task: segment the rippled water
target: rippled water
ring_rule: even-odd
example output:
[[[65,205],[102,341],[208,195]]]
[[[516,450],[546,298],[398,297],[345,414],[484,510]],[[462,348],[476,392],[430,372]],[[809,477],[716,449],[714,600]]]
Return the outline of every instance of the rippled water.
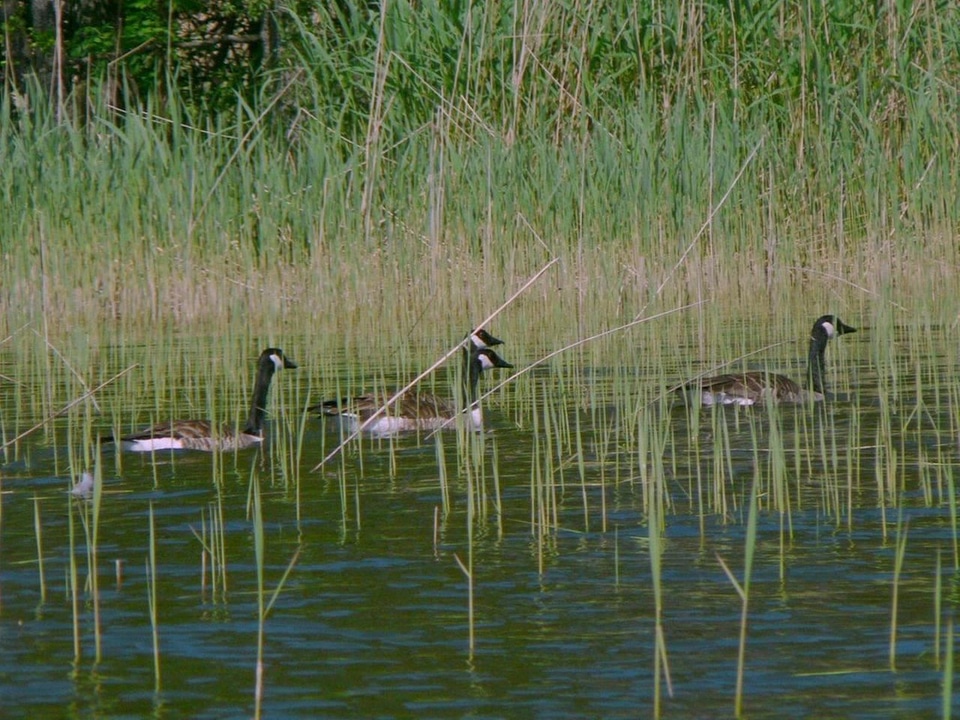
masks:
[[[765,408],[704,412],[695,431],[682,405],[645,415],[651,438],[664,440],[663,452],[641,452],[635,425],[593,427],[589,414],[581,415],[584,485],[577,462],[553,463],[553,483],[535,482],[539,467],[552,466],[543,428],[490,407],[492,426],[482,447],[485,513],[473,522],[475,651],[469,651],[468,588],[456,558],[468,563],[467,476],[457,458],[455,433],[444,435],[451,506],[445,517],[434,442],[368,442],[318,473],[308,472],[337,440],[338,430],[311,419],[305,429],[299,484],[278,470],[278,453],[245,451],[222,460],[200,454],[104,456],[103,498],[97,539],[101,660],[96,662],[94,607],[82,524],[90,503],[70,496],[63,422],[30,437],[3,467],[0,560],[0,714],[4,717],[247,717],[253,715],[258,628],[256,559],[250,502],[252,477],[262,492],[267,600],[297,552],[296,562],[264,625],[263,713],[267,717],[650,717],[654,708],[655,608],[645,482],[661,476],[666,493],[661,580],[669,685],[661,678],[662,713],[668,717],[731,717],[734,711],[741,604],[717,557],[742,579],[750,488],[757,478],[760,496],[745,653],[744,710],[751,717],[940,717],[947,625],[958,599],[950,489],[956,462],[948,399],[928,398],[926,412],[911,420],[917,399],[903,401],[892,417],[876,399],[877,381],[867,365],[852,367],[854,395],[821,412],[792,408],[778,414],[779,430],[771,430]],[[202,573],[201,524],[222,511],[228,586],[214,591]],[[160,682],[155,683],[146,568],[151,508],[156,536]],[[69,577],[69,513],[80,580],[80,655],[75,659]],[[906,538],[899,582],[895,658],[890,657],[896,547]],[[776,499],[774,447],[783,447],[788,506]],[[34,508],[39,508],[46,598],[41,596]],[[503,514],[497,515],[491,460],[496,449]],[[878,438],[894,437],[895,459],[878,447]],[[880,499],[886,482],[893,482],[893,498]]]

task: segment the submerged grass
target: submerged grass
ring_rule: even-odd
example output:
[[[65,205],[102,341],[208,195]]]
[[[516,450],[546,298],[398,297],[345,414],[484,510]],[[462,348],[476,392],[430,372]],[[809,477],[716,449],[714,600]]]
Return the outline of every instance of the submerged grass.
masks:
[[[46,600],[46,579],[44,569],[44,556],[42,538],[42,526],[40,506],[40,499],[35,494],[33,503],[34,513],[34,526],[35,532],[40,593],[40,600],[43,604]]]

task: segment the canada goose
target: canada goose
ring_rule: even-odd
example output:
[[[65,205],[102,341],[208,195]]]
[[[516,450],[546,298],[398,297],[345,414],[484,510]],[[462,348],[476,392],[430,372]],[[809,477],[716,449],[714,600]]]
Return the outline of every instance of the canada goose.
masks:
[[[439,429],[469,406],[468,422],[471,428],[477,430],[482,428],[482,412],[476,402],[478,381],[482,372],[494,368],[512,368],[513,366],[488,347],[476,347],[474,335],[470,335],[471,343],[464,343],[462,354],[464,359],[463,384],[461,402],[426,393],[409,391],[398,398],[393,405],[363,430],[369,434],[382,437],[413,431]],[[340,418],[350,432],[355,431],[381,408],[390,394],[371,394],[348,399],[324,401],[318,405],[310,407],[307,411]]]
[[[217,428],[207,420],[178,420],[162,423],[142,431],[120,437],[119,444],[126,450],[137,452],[148,452],[162,450],[185,449],[207,451],[227,451],[245,448],[262,442],[262,428],[270,383],[275,372],[282,369],[294,369],[298,366],[284,355],[283,351],[277,348],[267,348],[259,356],[257,373],[254,385],[249,416],[245,426],[239,432],[228,424]],[[114,437],[106,437],[103,442],[114,442]]]
[[[808,389],[804,389],[797,383],[784,375],[762,372],[731,373],[699,380],[687,385],[685,390],[700,394],[700,402],[704,405],[752,405],[767,397],[778,403],[797,403],[823,400],[827,393],[824,384],[824,353],[829,340],[836,336],[856,332],[855,328],[846,325],[835,315],[824,315],[817,319],[811,331],[807,371]]]

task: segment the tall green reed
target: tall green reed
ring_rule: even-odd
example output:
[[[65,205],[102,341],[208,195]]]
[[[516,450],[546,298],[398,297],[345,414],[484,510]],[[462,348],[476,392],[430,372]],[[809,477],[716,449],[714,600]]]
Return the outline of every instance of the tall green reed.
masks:
[[[216,503],[209,503],[205,510],[201,508],[200,532],[191,526],[191,531],[200,543],[201,547],[200,570],[200,588],[202,597],[207,598],[209,576],[209,596],[212,602],[216,603],[225,599],[228,591],[228,582],[226,548],[226,535],[224,519],[224,502],[222,492],[222,486],[218,486]]]
[[[154,672],[155,692],[159,692],[161,685],[161,676],[158,607],[157,596],[157,573],[156,536],[153,506],[152,501],[149,506],[149,542],[148,555],[145,562],[149,616],[150,617]]]
[[[946,479],[946,488],[947,494],[946,499],[950,525],[950,543],[952,560],[954,571],[960,570],[960,533],[958,533],[958,518],[956,493],[954,477],[951,469],[948,464],[945,469]]]
[[[416,328],[449,327],[468,317],[489,287],[501,286],[543,260],[545,250],[564,261],[558,296],[537,298],[538,311],[516,321],[535,341],[567,335],[570,311],[585,331],[599,318],[630,317],[653,300],[667,307],[690,295],[746,308],[768,293],[773,313],[791,305],[795,277],[812,277],[848,298],[888,288],[892,267],[905,287],[920,287],[925,279],[905,269],[918,250],[914,242],[895,249],[881,241],[892,230],[915,227],[952,258],[945,229],[954,220],[932,194],[940,186],[947,197],[955,182],[940,165],[921,162],[930,151],[949,155],[952,128],[925,125],[926,106],[918,99],[904,123],[931,130],[932,135],[908,134],[909,172],[898,177],[900,162],[886,151],[889,129],[870,117],[862,121],[872,130],[858,134],[839,123],[836,142],[816,132],[793,144],[784,138],[803,124],[769,125],[765,118],[733,118],[726,108],[698,102],[643,103],[625,117],[624,133],[596,133],[589,143],[569,146],[532,131],[510,141],[485,132],[471,142],[449,136],[449,126],[424,127],[397,146],[376,145],[372,167],[370,147],[346,148],[321,126],[304,127],[293,147],[268,131],[247,137],[249,118],[225,118],[209,132],[134,115],[110,121],[100,135],[89,137],[82,128],[23,128],[3,161],[24,184],[6,187],[11,208],[31,208],[12,225],[19,245],[43,244],[44,295],[17,279],[38,272],[35,254],[13,251],[4,284],[10,320],[47,318],[50,335],[81,324],[95,335],[142,337],[155,321],[200,329],[237,316],[262,327],[277,326],[293,307],[320,332],[373,327],[386,315],[397,321],[381,324],[392,340]],[[852,253],[866,279],[858,290],[818,270],[826,264],[850,265]],[[759,152],[736,182],[727,205],[713,212],[720,191],[731,184],[749,147]],[[909,223],[890,211],[901,203],[899,190],[922,178],[922,193],[906,195]],[[689,255],[683,239],[693,237],[709,216],[709,231]],[[96,296],[74,304],[68,297],[75,287],[97,288]],[[466,298],[451,316],[438,298]],[[432,193],[420,192],[424,168],[431,168]],[[688,128],[710,128],[710,141],[700,142]],[[811,175],[805,157],[818,158],[821,172]],[[84,240],[96,227],[98,254]],[[13,247],[11,230],[0,231],[0,241]],[[113,117],[109,109],[93,107],[93,116]],[[338,313],[329,313],[330,297],[338,298]],[[626,141],[652,134],[659,142]],[[84,204],[60,198],[95,198]],[[896,180],[878,185],[866,177]]]
[[[39,577],[40,595],[41,604],[46,601],[46,582],[44,568],[44,556],[42,538],[42,526],[40,504],[40,498],[35,494],[33,499],[34,517],[34,525],[36,544],[38,573]]]
[[[672,697],[672,687],[663,622],[664,598],[662,580],[662,566],[664,539],[664,517],[668,504],[666,500],[667,491],[660,450],[657,445],[640,438],[639,443],[643,449],[640,453],[640,475],[644,493],[649,543],[649,552],[654,602],[654,626],[653,717],[661,718],[661,684],[665,684],[668,692]],[[640,434],[650,431],[649,425],[641,419]]]
[[[896,671],[896,663],[898,622],[899,618],[898,614],[900,595],[900,581],[906,549],[909,524],[903,517],[902,510],[898,515],[893,573],[888,657],[891,671]]]
[[[934,570],[934,577],[933,598],[934,636],[933,641],[934,647],[934,665],[938,670],[941,664],[942,620],[943,620],[942,609],[942,550],[938,548],[936,554],[936,560]]]
[[[70,602],[71,612],[71,624],[73,647],[73,659],[75,667],[79,662],[82,653],[80,619],[80,592],[76,551],[75,525],[74,514],[74,499],[71,495],[67,495],[68,545],[69,558],[68,562],[66,587]]]
[[[264,687],[264,665],[265,629],[266,621],[283,588],[290,576],[299,558],[302,547],[298,546],[273,590],[268,597],[266,583],[266,537],[264,527],[261,491],[256,464],[250,470],[248,496],[250,500],[248,508],[248,517],[252,526],[256,572],[257,629],[254,697],[254,718],[262,717],[262,706]]]
[[[745,666],[750,584],[757,538],[757,527],[759,507],[758,499],[759,483],[755,480],[751,485],[745,541],[743,575],[742,582],[738,580],[721,556],[716,555],[720,564],[741,600],[741,611],[734,707],[734,717],[743,717],[743,689]]]
[[[947,720],[953,716],[954,641],[953,620],[949,619],[945,640],[945,659],[943,668],[942,693],[942,712],[941,716],[943,720]]]
[[[70,511],[71,515],[69,528],[71,549],[74,542],[72,513],[76,512],[80,519],[83,532],[87,575],[85,589],[92,612],[94,647],[94,660],[97,665],[102,661],[102,636],[101,597],[99,583],[99,542],[100,520],[103,497],[102,471],[98,462],[94,470],[92,493],[88,501],[71,503]],[[70,565],[70,583],[74,622],[75,655],[78,659],[80,652],[79,599],[80,589],[77,577],[78,570],[73,552],[71,552]]]

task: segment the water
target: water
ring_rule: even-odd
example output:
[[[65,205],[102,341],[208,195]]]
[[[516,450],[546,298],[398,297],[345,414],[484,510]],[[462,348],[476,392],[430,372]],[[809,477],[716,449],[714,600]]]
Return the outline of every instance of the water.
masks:
[[[251,507],[251,478],[260,485],[265,545],[265,603],[295,556],[296,562],[264,624],[263,714],[267,717],[340,718],[375,717],[650,717],[654,701],[655,605],[644,480],[662,472],[666,491],[662,568],[663,618],[670,686],[661,678],[662,713],[667,717],[731,717],[734,709],[741,603],[718,558],[742,581],[750,487],[758,477],[761,507],[750,589],[743,708],[750,717],[940,717],[946,626],[958,599],[948,484],[956,467],[948,393],[928,397],[924,418],[908,419],[917,399],[905,398],[893,415],[875,400],[878,380],[852,349],[855,395],[821,412],[784,409],[772,431],[765,408],[705,412],[696,430],[682,406],[646,414],[646,442],[664,449],[641,454],[636,426],[617,423],[617,407],[581,417],[585,486],[576,462],[550,442],[541,407],[516,430],[510,409],[492,407],[492,427],[479,452],[479,514],[468,543],[467,500],[471,483],[457,459],[456,434],[444,434],[451,509],[445,517],[435,446],[410,439],[370,442],[316,474],[308,472],[337,440],[337,428],[307,420],[298,479],[282,472],[282,455],[291,456],[298,418],[271,427],[274,449],[214,457],[205,454],[103,456],[103,497],[97,539],[101,660],[95,662],[95,621],[83,525],[92,504],[71,495],[65,437],[79,420],[65,418],[30,437],[3,467],[0,561],[0,716],[5,717],[248,717],[254,714],[258,624],[257,564]],[[222,515],[227,587],[214,587],[198,536],[213,515]],[[146,567],[151,509],[156,530],[160,684],[155,683]],[[79,657],[75,657],[69,575],[69,512],[74,517],[74,549],[79,575]],[[899,584],[894,669],[890,649],[894,570],[899,537],[907,541]],[[468,586],[456,558],[468,563],[472,549],[476,649],[469,650]],[[39,502],[46,599],[41,597],[34,505]],[[496,448],[503,515],[497,514],[491,461]],[[288,394],[308,381],[286,372],[278,392]],[[21,378],[20,396],[42,393],[43,381]],[[938,558],[941,578],[939,656],[936,600]],[[786,469],[773,467],[774,448],[782,446]],[[895,459],[876,440],[890,437]],[[572,428],[577,411],[562,409]],[[895,492],[880,502],[889,481]],[[598,372],[596,383],[617,374]],[[782,470],[785,488],[772,479]]]

